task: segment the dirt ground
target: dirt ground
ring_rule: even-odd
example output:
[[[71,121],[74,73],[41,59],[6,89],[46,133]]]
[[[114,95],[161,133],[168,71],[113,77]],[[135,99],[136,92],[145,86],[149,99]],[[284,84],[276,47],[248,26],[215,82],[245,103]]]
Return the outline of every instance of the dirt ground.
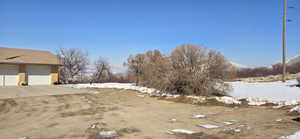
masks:
[[[134,91],[110,89],[97,89],[98,94],[91,94],[87,93],[81,94],[73,94],[50,96],[42,96],[24,97],[4,99],[0,99],[0,139],[17,139],[24,136],[30,137],[30,139],[91,139],[95,129],[88,128],[91,124],[96,123],[98,128],[103,128],[107,130],[116,130],[122,136],[116,137],[122,139],[176,139],[180,137],[168,134],[165,132],[170,129],[185,129],[197,131],[212,135],[219,136],[226,138],[274,139],[284,135],[288,135],[300,130],[300,124],[292,119],[299,117],[287,115],[287,110],[283,109],[279,110],[275,110],[270,107],[243,107],[211,106],[206,106],[178,103],[140,95]],[[197,124],[211,124],[220,126],[220,128],[214,129],[206,129],[198,127]],[[195,119],[191,116],[195,114],[205,114],[208,118],[200,119]],[[232,120],[238,121],[232,125],[225,126],[223,122]],[[240,126],[241,132],[232,132],[231,128],[235,128]],[[176,119],[176,121],[170,121],[170,119]],[[275,121],[282,118],[282,121]]]
[[[79,89],[69,88],[61,86],[57,86],[51,85],[52,86],[47,85],[49,86],[26,86],[22,87],[18,86],[6,86],[4,87],[0,86],[0,99],[7,98],[27,97],[30,96],[38,96],[53,95],[72,94],[82,93],[86,92],[86,91]]]

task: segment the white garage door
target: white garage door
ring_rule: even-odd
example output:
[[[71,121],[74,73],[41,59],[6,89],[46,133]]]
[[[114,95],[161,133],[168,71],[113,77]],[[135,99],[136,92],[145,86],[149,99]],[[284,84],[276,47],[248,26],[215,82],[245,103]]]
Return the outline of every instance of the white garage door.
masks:
[[[50,83],[50,66],[44,65],[27,65],[27,68],[28,82],[29,85],[49,85]]]
[[[18,75],[18,65],[12,65],[4,64],[0,64],[0,86],[14,86],[18,85],[19,76]]]

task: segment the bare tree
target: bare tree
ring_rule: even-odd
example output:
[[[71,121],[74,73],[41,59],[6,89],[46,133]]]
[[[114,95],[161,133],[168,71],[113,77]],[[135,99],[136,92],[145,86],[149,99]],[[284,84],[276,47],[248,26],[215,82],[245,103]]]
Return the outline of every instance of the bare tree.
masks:
[[[208,72],[209,74],[208,67],[208,57],[207,50],[204,48],[188,44],[185,44],[178,47],[171,53],[171,57],[172,65],[173,66],[171,79],[172,87],[179,93],[195,93],[193,94],[199,93],[203,94],[209,92],[207,91],[209,86],[208,84],[209,82]]]
[[[111,76],[111,71],[110,66],[108,62],[105,58],[101,57],[99,57],[97,61],[94,63],[95,69],[93,76],[94,80],[93,78],[93,81],[98,82],[105,81],[103,80],[108,80]]]
[[[142,77],[143,83],[144,84],[148,86],[163,90],[167,89],[165,88],[167,87],[163,85],[168,81],[168,74],[167,74],[170,70],[171,66],[171,62],[170,62],[168,57],[163,56],[159,50],[153,50],[155,51],[150,51],[146,52],[145,56],[145,60]]]
[[[135,78],[136,85],[138,85],[140,81],[141,76],[142,76],[145,60],[145,55],[143,54],[138,54],[133,56],[134,55],[129,56],[129,58],[128,58],[126,63],[124,63],[128,68],[129,72],[132,72],[134,75],[136,79]]]
[[[230,90],[230,86],[224,82],[226,75],[229,71],[231,66],[224,56],[223,56],[218,52],[214,51],[210,51],[202,47],[197,46],[189,44],[185,44],[178,47],[173,51],[172,50],[171,56],[165,56],[161,54],[158,50],[150,51],[144,54],[139,54],[128,58],[127,64],[130,72],[135,74],[137,78],[136,83],[138,84],[140,80],[142,81],[144,86],[152,87],[164,91],[176,93],[187,94],[196,94],[200,95],[209,94],[217,94],[222,95],[226,94]]]
[[[60,50],[59,48],[57,55],[62,65],[59,69],[59,76],[60,80],[65,82],[74,81],[76,80],[76,75],[77,77],[80,73],[84,73],[86,70],[89,62],[88,58],[88,54],[87,52],[83,52],[79,50],[73,48],[69,49],[65,49],[61,48]]]
[[[209,76],[210,78],[219,79],[225,80],[228,76],[226,75],[233,70],[231,65],[226,59],[220,52],[214,51],[210,50],[212,51],[209,51],[208,56]]]

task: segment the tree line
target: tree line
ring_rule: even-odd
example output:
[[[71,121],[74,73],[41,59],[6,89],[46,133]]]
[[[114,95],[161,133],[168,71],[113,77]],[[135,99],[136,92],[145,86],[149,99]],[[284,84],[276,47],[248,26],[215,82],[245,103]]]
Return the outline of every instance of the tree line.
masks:
[[[59,82],[62,83],[91,83],[112,82],[128,82],[128,81],[127,77],[122,74],[116,74],[112,73],[110,64],[109,63],[107,59],[103,57],[99,57],[96,61],[91,62],[88,57],[88,53],[77,49],[72,48],[70,49],[62,49],[62,48],[57,51],[57,56],[60,61],[61,65],[59,68]]]
[[[282,74],[282,67],[283,67],[281,63],[277,63],[279,64],[275,64],[270,67],[263,67],[249,68],[245,68],[237,70],[237,77],[241,78],[256,77],[260,77],[273,75],[277,75]],[[298,62],[291,64],[287,64],[287,68],[286,71],[291,74],[295,74],[300,72],[300,62]]]
[[[169,55],[163,54],[158,50],[154,50],[139,54],[130,55],[124,65],[128,67],[128,72],[121,74],[113,74],[109,63],[106,58],[100,57],[95,61],[91,63],[88,57],[88,53],[75,49],[62,49],[58,50],[57,55],[62,65],[59,67],[59,80],[63,83],[72,83],[87,82],[91,83],[108,82],[135,82],[136,84],[154,88],[164,91],[183,94],[197,94],[201,95],[210,94],[215,94],[224,95],[230,90],[230,86],[223,81],[235,78],[235,71],[232,66],[220,52],[209,50],[203,47],[190,44],[184,44],[174,49]],[[93,71],[86,72],[92,66]]]

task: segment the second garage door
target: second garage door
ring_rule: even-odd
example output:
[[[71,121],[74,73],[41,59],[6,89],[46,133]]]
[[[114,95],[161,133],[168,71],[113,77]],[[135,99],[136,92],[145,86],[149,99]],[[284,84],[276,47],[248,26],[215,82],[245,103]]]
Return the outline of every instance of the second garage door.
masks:
[[[51,81],[50,76],[50,66],[44,65],[28,65],[27,68],[28,84],[31,85],[49,85]]]

